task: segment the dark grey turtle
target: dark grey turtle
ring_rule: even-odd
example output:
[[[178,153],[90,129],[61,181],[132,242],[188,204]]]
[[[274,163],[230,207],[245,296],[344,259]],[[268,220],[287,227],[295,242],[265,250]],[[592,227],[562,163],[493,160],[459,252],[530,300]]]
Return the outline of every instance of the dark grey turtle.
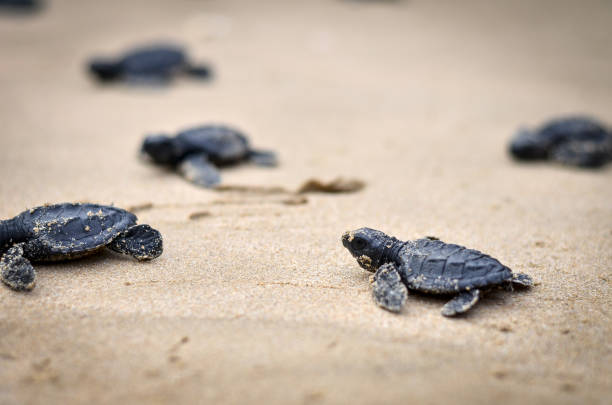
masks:
[[[16,12],[23,13],[29,12],[28,13],[37,11],[42,8],[43,2],[40,0],[0,0],[0,11]]]
[[[160,44],[137,48],[126,53],[117,59],[95,58],[89,63],[89,69],[92,74],[101,81],[106,82],[118,80],[124,80],[137,83],[166,83],[177,74],[185,74],[203,79],[209,78],[212,70],[206,65],[195,65],[188,61],[186,53],[180,46]]]
[[[466,312],[480,299],[481,291],[497,286],[507,287],[511,290],[512,285],[532,286],[533,282],[527,274],[515,273],[495,259],[478,251],[453,244],[448,244],[436,239],[422,239],[404,242],[373,229],[361,228],[354,231],[345,233],[341,238],[343,244],[357,260],[362,268],[375,273],[371,279],[373,287],[373,298],[378,305],[392,312],[399,312],[407,298],[408,289],[433,294],[451,294],[456,295],[442,308],[442,316],[452,316]]]
[[[277,164],[276,156],[273,152],[256,150],[251,148],[245,135],[239,131],[226,126],[214,125],[206,125],[185,130],[180,132],[175,136],[163,135],[154,135],[146,137],[141,148],[142,154],[157,164],[175,168],[188,180],[200,186],[210,187],[220,183],[220,176],[217,167],[232,165],[245,161],[249,161],[261,166],[273,166]]]
[[[106,247],[117,252],[130,255],[139,260],[148,260],[158,257],[162,252],[162,238],[159,232],[148,225],[136,225],[137,217],[131,213],[119,208],[94,204],[80,204],[65,203],[34,208],[23,212],[12,219],[0,221],[0,279],[14,290],[31,290],[35,285],[35,272],[30,262],[41,262],[74,259],[88,255]]]
[[[599,122],[588,117],[572,117],[552,120],[534,131],[521,128],[511,142],[509,148],[510,152],[517,160],[544,160],[548,159],[569,165],[592,168],[601,167],[612,160],[612,133]]]

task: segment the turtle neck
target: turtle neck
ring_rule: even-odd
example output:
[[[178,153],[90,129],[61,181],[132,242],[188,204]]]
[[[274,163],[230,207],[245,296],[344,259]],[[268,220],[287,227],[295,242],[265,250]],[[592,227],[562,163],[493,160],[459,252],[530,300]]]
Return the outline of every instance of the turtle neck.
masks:
[[[23,230],[21,217],[18,216],[12,219],[0,221],[0,250],[4,250],[8,247],[14,243],[22,242],[26,239],[27,233]]]
[[[381,253],[379,260],[379,266],[388,262],[398,262],[398,254],[400,250],[404,245],[404,243],[396,238],[391,236],[386,240]]]

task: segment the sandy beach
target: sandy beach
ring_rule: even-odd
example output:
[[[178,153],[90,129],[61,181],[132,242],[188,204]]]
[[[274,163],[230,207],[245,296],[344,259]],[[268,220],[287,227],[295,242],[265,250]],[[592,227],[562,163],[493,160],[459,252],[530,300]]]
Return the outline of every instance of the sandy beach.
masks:
[[[548,118],[582,112],[612,125],[612,5],[605,1],[436,1],[214,1],[172,0],[88,1],[48,0],[46,9],[32,16],[0,16],[0,171],[1,219],[45,203],[84,201],[135,208],[140,221],[158,229],[164,237],[164,254],[145,264],[109,251],[77,261],[36,265],[37,285],[30,293],[18,293],[0,285],[0,404],[140,404],[192,403],[333,404],[445,403],[462,404],[612,404],[612,165],[596,172],[546,164],[519,164],[506,155],[507,142],[519,126],[537,126]],[[530,274],[538,285],[527,291],[493,291],[466,315],[452,320],[439,315],[446,299],[411,293],[401,314],[387,313],[372,302],[368,277],[339,241],[343,232],[366,225],[405,240],[431,236],[486,252],[516,271]],[[272,170],[243,165],[221,171],[224,185],[296,188],[307,179],[357,178],[367,183],[363,191],[347,194],[308,194],[306,204],[287,205],[283,194],[202,189],[138,159],[138,148],[146,133],[175,131],[202,123],[226,123],[244,130],[256,146],[277,150],[282,164]],[[85,72],[85,62],[93,55],[113,55],[131,46],[158,40],[170,40],[187,46],[193,59],[214,65],[215,79],[204,83],[182,78],[166,89],[96,84]]]

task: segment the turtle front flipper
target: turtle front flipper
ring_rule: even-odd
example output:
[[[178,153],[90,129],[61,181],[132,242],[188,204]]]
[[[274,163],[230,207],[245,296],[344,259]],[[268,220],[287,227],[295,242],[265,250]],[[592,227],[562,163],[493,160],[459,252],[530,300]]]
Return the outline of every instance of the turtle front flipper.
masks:
[[[6,251],[0,260],[0,277],[4,283],[13,289],[18,291],[31,290],[35,284],[35,271],[28,259],[23,256],[23,249],[21,244],[13,246]]]
[[[248,160],[254,164],[260,166],[272,167],[277,166],[278,162],[277,157],[275,153],[271,151],[259,150],[250,150],[248,153]]]
[[[372,277],[372,296],[377,305],[392,312],[399,312],[407,299],[408,291],[406,287],[402,282],[399,272],[393,263],[386,263],[377,269],[375,273]]]
[[[193,154],[184,158],[182,162],[178,165],[178,169],[182,176],[194,184],[205,187],[212,187],[220,182],[220,175],[217,169],[207,158],[206,154]]]
[[[449,317],[457,315],[466,312],[477,303],[480,297],[480,290],[475,289],[468,291],[464,291],[456,296],[451,300],[445,304],[441,311],[442,315]]]
[[[130,228],[122,233],[110,243],[106,246],[111,250],[134,257],[138,260],[148,260],[153,259],[161,255],[163,251],[163,245],[161,233],[147,225],[143,224],[134,226]]]

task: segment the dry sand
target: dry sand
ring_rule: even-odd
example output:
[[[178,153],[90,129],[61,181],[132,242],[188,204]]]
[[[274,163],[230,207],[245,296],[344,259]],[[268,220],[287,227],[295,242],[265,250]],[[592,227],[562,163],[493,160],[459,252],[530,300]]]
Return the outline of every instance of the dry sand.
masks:
[[[586,112],[612,124],[612,6],[606,1],[475,2],[429,1],[352,2],[348,1],[51,1],[46,12],[27,18],[0,17],[0,168],[1,218],[47,202],[88,201],[126,206],[154,204],[138,213],[141,221],[162,231],[166,250],[159,259],[145,264],[109,252],[80,261],[38,266],[37,287],[28,295],[0,287],[0,404],[136,403],[485,403],[612,403],[611,293],[612,273],[612,166],[602,171],[584,171],[544,164],[520,165],[507,158],[504,145],[519,124],[533,125],[561,113]],[[488,252],[517,271],[529,273],[540,285],[527,292],[489,294],[465,317],[450,320],[439,315],[444,300],[411,294],[403,312],[395,316],[376,307],[370,297],[368,278],[338,241],[343,230],[372,226],[404,239],[431,235]],[[285,206],[278,195],[205,191],[135,159],[140,140],[147,131],[171,131],[202,122],[226,122],[246,130],[258,146],[278,149],[283,165],[272,171],[245,166],[222,172],[225,184],[296,187],[307,178],[358,177],[369,184],[362,192],[344,195],[310,195],[308,204]],[[151,90],[93,84],[83,72],[84,61],[94,53],[108,53],[158,37],[174,39],[189,45],[194,58],[214,62],[218,75],[209,85],[181,80],[168,89]],[[190,221],[190,214],[204,211],[210,214]]]

